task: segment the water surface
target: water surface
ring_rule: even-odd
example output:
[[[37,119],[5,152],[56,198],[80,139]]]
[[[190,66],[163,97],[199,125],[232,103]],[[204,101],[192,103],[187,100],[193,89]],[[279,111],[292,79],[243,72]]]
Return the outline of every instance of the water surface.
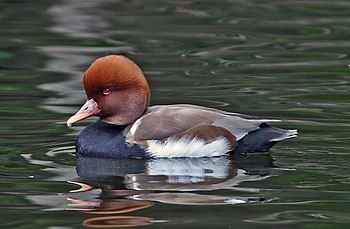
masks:
[[[350,172],[349,135],[350,131],[349,62],[350,43],[349,39],[350,5],[348,1],[159,1],[40,1],[1,1],[0,6],[0,97],[0,190],[1,228],[81,228],[85,226],[144,226],[148,228],[282,228],[347,228],[350,224]],[[285,120],[279,126],[299,130],[299,137],[279,144],[269,154],[229,158],[165,159],[144,161],[77,158],[74,154],[74,140],[79,131],[94,120],[89,120],[72,129],[67,128],[64,121],[78,109],[85,99],[81,81],[82,73],[94,59],[107,54],[123,54],[137,62],[145,72],[152,89],[152,104],[190,103],[259,116]]]

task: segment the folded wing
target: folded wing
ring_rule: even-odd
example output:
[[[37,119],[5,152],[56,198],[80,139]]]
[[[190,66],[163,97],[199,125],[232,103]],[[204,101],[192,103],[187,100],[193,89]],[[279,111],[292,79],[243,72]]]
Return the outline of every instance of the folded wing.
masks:
[[[132,125],[128,128],[126,130],[125,134],[129,142],[134,142],[146,140],[160,140],[185,131],[198,125],[213,125],[227,129],[231,133],[239,140],[252,131],[259,129],[259,125],[264,122],[264,120],[260,120],[255,117],[226,112],[210,108],[192,105],[187,105],[174,105],[154,106],[149,108],[147,112]]]

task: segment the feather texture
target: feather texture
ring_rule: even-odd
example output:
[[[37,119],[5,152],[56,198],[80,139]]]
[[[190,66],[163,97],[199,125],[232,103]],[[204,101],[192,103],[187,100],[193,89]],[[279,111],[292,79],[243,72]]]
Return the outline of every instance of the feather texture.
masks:
[[[189,157],[208,157],[221,156],[229,152],[231,148],[230,144],[227,139],[223,138],[223,137],[216,139],[209,143],[199,138],[194,138],[192,139],[185,136],[179,139],[171,139],[171,138],[164,142],[157,140],[151,140],[147,141],[148,145],[147,152],[153,157],[157,158],[162,157],[166,158]]]

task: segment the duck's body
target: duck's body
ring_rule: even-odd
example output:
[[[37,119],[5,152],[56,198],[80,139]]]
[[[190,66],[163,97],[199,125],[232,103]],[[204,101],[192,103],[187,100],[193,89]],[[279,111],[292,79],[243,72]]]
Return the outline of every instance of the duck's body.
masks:
[[[101,120],[88,127],[77,138],[77,153],[86,156],[122,158],[148,158],[165,157],[169,158],[180,157],[202,157],[221,156],[230,153],[267,152],[276,142],[296,136],[296,130],[285,130],[271,126],[266,123],[274,120],[264,120],[253,116],[231,113],[211,108],[187,104],[152,106],[148,108],[149,92],[147,82],[139,69],[132,61],[120,56],[108,56],[99,59],[92,64],[84,75],[84,85],[89,99],[77,114],[68,120],[68,125],[85,118],[95,115],[100,116]],[[130,73],[127,68],[131,68]]]
[[[214,109],[192,105],[182,104],[180,105],[166,105],[149,107],[145,114],[131,124],[127,125],[115,125],[100,121],[97,122],[83,130],[78,137],[76,145],[78,154],[85,156],[120,158],[150,158],[165,157],[169,158],[180,157],[200,157],[221,156],[228,153],[235,154],[258,152],[266,152],[277,142],[288,138],[295,137],[297,131],[289,130],[285,130],[268,125],[264,122],[274,120],[262,120],[255,117],[234,113],[230,113]],[[196,131],[197,128],[199,132],[191,133],[190,129]]]

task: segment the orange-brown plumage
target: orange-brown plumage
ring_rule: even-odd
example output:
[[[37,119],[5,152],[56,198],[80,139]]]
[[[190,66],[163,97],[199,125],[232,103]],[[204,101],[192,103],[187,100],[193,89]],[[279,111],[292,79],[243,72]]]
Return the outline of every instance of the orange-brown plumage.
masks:
[[[139,67],[132,61],[122,56],[118,55],[110,55],[98,59],[92,63],[90,67],[86,71],[83,78],[83,82],[84,86],[88,99],[92,99],[95,94],[101,93],[108,88],[114,90],[134,88],[138,88],[138,90],[143,90],[149,93],[149,89],[147,81]]]

